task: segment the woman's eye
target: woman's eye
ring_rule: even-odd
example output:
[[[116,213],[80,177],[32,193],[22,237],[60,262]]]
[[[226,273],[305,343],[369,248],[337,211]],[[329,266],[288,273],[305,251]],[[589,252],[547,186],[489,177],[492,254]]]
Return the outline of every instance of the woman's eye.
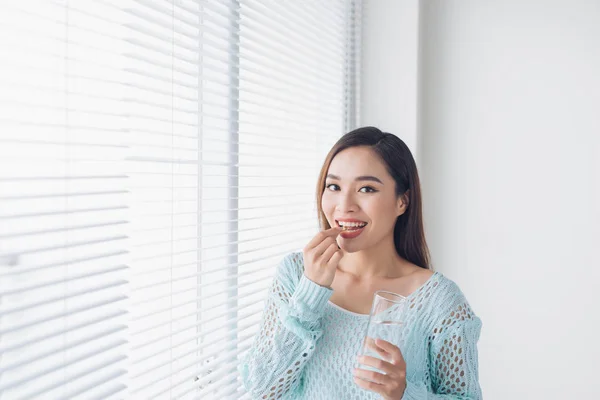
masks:
[[[370,186],[364,186],[358,191],[361,193],[374,193],[378,191]],[[336,191],[340,190],[340,187],[334,183],[330,183],[330,184],[324,187],[332,191]]]
[[[373,193],[377,191],[373,188],[368,186],[366,187],[364,187],[360,189],[361,192],[366,193]],[[363,191],[363,189],[367,189],[367,191]]]
[[[373,193],[377,192],[377,190],[369,186],[365,186],[367,187],[362,187],[359,191],[359,192],[364,193]],[[340,190],[340,187],[336,184],[328,184],[330,185],[326,185],[326,188],[332,191],[336,191]]]

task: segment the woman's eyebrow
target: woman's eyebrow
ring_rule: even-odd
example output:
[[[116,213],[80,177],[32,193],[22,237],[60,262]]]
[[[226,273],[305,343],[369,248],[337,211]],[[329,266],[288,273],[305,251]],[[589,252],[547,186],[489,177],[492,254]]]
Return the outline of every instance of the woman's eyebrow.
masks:
[[[365,176],[360,176],[355,178],[355,181],[372,181],[377,182],[383,185],[383,182],[378,178],[374,176],[371,176],[367,175]],[[328,178],[336,180],[342,180],[337,176],[332,174],[328,174],[327,177]]]

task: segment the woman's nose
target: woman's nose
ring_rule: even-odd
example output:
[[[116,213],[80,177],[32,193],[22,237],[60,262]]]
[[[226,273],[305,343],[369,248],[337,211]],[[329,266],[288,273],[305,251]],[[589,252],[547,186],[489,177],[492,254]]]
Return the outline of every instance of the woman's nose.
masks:
[[[337,202],[336,210],[342,213],[356,211],[358,207],[355,200],[354,196],[351,194],[341,194],[338,199],[338,204]]]

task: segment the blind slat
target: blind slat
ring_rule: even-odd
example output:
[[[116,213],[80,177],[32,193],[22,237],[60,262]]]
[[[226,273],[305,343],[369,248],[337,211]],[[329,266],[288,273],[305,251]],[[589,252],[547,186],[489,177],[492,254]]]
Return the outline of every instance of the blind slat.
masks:
[[[122,332],[126,330],[125,326],[121,325],[113,328],[101,330],[92,336],[65,344],[64,346],[53,348],[42,353],[37,354],[28,358],[22,358],[17,362],[5,365],[0,369],[0,373],[26,365],[53,355],[61,353],[70,348],[75,348],[80,345],[88,343],[101,338],[109,337],[116,333]],[[124,340],[119,342],[115,342],[105,347],[105,349],[110,349],[120,344],[125,344]],[[35,374],[36,375],[40,374],[38,370]]]
[[[23,324],[16,324],[0,330],[0,334],[12,333],[26,329],[41,323],[50,321],[70,316],[74,314],[93,310],[100,307],[121,302],[128,298],[124,296],[116,296],[108,299],[77,307],[72,308],[69,310],[64,312],[52,314],[31,322]]]
[[[101,383],[109,381],[113,381],[125,375],[126,371],[121,369],[115,369],[114,372],[107,374],[102,374],[98,373],[98,370],[119,364],[126,360],[126,356],[116,356],[107,361],[95,365],[91,368],[82,371],[77,374],[71,375],[64,379],[58,380],[41,388],[34,392],[30,392],[27,396],[30,398],[38,398],[44,395],[50,391],[68,384],[72,384],[76,380],[91,374],[98,376],[94,383],[90,384],[87,388],[74,392],[73,395],[79,394],[88,390],[88,388],[96,387]]]
[[[174,308],[178,308],[196,303],[204,297],[200,296],[190,296],[188,300],[182,302],[172,303],[167,307],[155,308],[151,311],[137,316],[132,320],[135,321],[144,320],[162,313],[167,312]],[[258,288],[243,294],[244,295],[228,296],[226,300],[218,301],[214,300],[211,304],[212,305],[202,309],[205,311],[211,311],[215,309],[224,307],[229,303],[238,299],[244,296],[248,297],[258,293],[264,293],[265,289],[264,287],[258,287]],[[237,292],[238,288],[233,287],[228,289],[224,289],[220,294],[228,294],[233,292]],[[258,281],[261,282],[267,282],[266,278]],[[232,275],[231,280],[236,279]]]
[[[102,269],[94,271],[90,271],[82,274],[75,274],[70,276],[66,279],[56,279],[43,282],[33,285],[25,286],[17,288],[18,289],[4,290],[0,291],[0,296],[10,295],[39,289],[61,283],[71,282],[92,277],[110,273],[115,272],[127,270],[127,266],[117,266]]]

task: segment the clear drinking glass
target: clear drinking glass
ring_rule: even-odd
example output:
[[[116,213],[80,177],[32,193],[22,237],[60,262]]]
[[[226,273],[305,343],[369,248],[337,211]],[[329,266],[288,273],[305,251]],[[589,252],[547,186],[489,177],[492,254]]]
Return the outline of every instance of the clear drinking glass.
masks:
[[[375,293],[365,336],[361,350],[360,355],[365,355],[381,359],[385,359],[373,350],[373,344],[375,339],[382,339],[395,345],[400,347],[403,324],[403,317],[406,301],[406,297],[387,291],[380,290]],[[355,367],[376,372],[383,373],[383,371],[356,362]]]

